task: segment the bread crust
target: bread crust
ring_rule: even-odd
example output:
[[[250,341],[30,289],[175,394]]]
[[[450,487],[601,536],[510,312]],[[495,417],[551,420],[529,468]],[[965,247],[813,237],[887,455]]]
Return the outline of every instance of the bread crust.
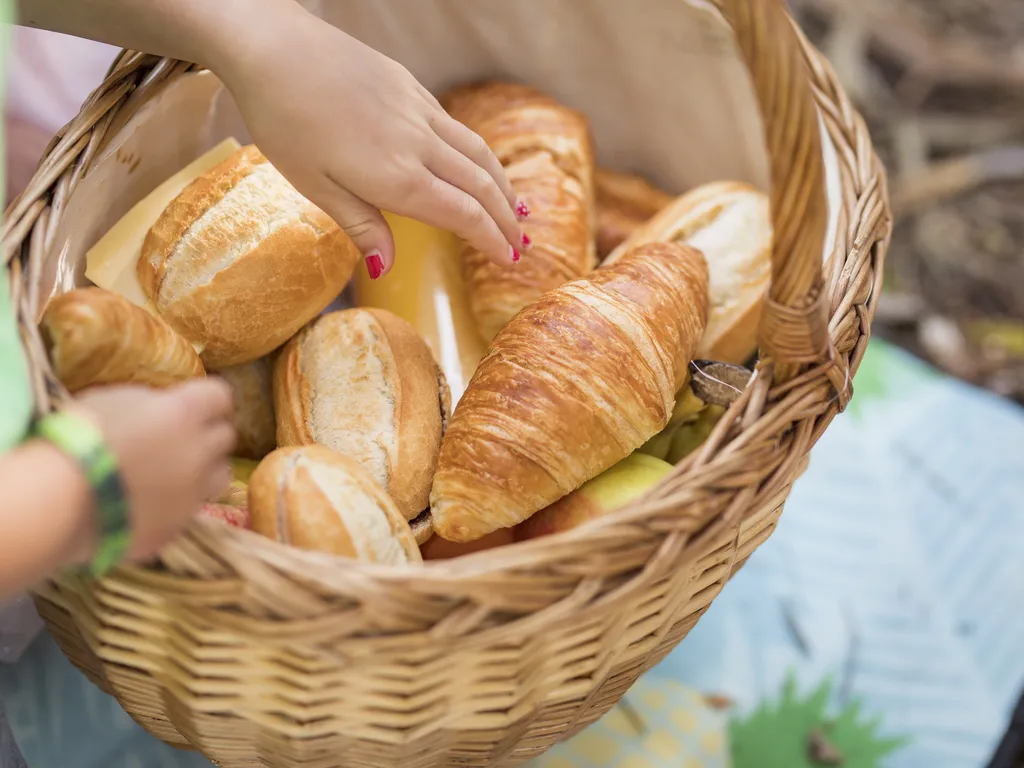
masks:
[[[276,423],[274,413],[272,385],[272,364],[267,356],[250,362],[217,370],[213,373],[225,379],[232,387],[235,410],[235,422],[237,441],[234,455],[246,459],[259,460],[276,448]]]
[[[157,388],[167,387],[189,379],[204,376],[205,370],[192,345],[162,320],[117,294],[98,288],[90,287],[73,290],[56,297],[49,302],[41,322],[41,327],[47,342],[56,375],[70,392],[74,393],[91,386],[114,384],[141,384]]]
[[[383,562],[373,557],[373,552],[385,550],[379,537],[374,542],[369,541],[370,534],[394,537],[400,547],[400,555],[391,547],[389,565],[423,560],[408,523],[388,496],[356,462],[323,446],[312,445],[278,449],[266,457],[253,473],[249,487],[250,528],[271,539],[297,547],[372,562]],[[345,499],[332,499],[317,480],[316,472],[325,470],[343,474],[351,486]],[[388,530],[382,531],[368,523],[367,515],[384,515]],[[360,516],[360,525],[353,528],[346,521],[345,514]],[[338,501],[350,505],[343,511]]]
[[[521,225],[533,244],[517,264],[495,266],[486,255],[467,245],[462,254],[463,273],[471,310],[484,339],[490,340],[518,311],[547,291],[589,272],[597,262],[593,236],[596,225],[593,176],[594,158],[588,123],[585,116],[530,87],[500,81],[459,87],[443,96],[442,103],[452,115],[483,138],[502,163],[516,195],[529,203],[531,214]]]
[[[244,147],[188,186],[165,210],[145,239],[137,270],[141,285],[168,323],[203,350],[202,359],[208,368],[221,368],[251,361],[279,347],[334,300],[348,282],[360,254],[348,236],[324,213],[296,193],[255,147]],[[260,191],[264,205],[276,205],[274,226],[268,230],[268,222],[240,214],[239,203],[229,203],[228,195],[254,173],[267,174]]]
[[[322,444],[361,461],[394,500],[401,513],[410,521],[428,508],[430,487],[444,427],[451,409],[447,382],[425,342],[407,322],[384,310],[357,308],[328,314],[318,318],[284,347],[274,368],[274,386],[278,445]],[[366,407],[354,406],[344,387],[358,383],[354,379],[346,384],[346,371],[328,366],[317,372],[318,381],[310,378],[309,356],[339,354],[354,361],[371,355],[379,362],[381,385],[370,395],[378,401]],[[375,427],[389,430],[376,441],[382,450],[367,452],[359,441]],[[362,421],[375,407],[389,410],[386,426],[368,426]],[[318,399],[333,397],[332,402],[321,402],[334,435],[313,416]],[[327,393],[329,375],[339,388],[333,395]],[[363,377],[368,369],[364,366],[351,372],[352,377]]]
[[[652,243],[636,249],[615,264],[556,289],[522,311],[498,335],[455,410],[442,445],[431,494],[431,507],[435,533],[450,541],[470,542],[498,529],[516,525],[615,464],[663,428],[669,419],[689,361],[703,333],[707,315],[707,267],[699,251],[674,244]]]
[[[595,172],[595,192],[598,217],[597,244],[597,255],[600,260],[605,259],[638,228],[671,203],[674,198],[669,194],[657,188],[640,176],[598,168]]]
[[[638,229],[606,259],[605,264],[612,264],[630,249],[649,242],[673,242],[683,244],[695,244],[714,235],[715,246],[703,248],[710,269],[710,314],[706,335],[697,349],[696,357],[740,364],[745,363],[757,350],[760,318],[771,277],[772,233],[768,196],[748,184],[737,182],[717,182],[698,187],[675,200]],[[740,205],[745,213],[736,221],[728,215],[730,211],[740,211]],[[724,270],[716,274],[716,263],[724,259]]]

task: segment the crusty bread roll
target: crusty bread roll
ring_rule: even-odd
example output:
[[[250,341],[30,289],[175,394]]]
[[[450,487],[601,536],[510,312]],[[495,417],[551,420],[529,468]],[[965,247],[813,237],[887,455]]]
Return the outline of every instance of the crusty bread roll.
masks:
[[[418,546],[422,547],[429,541],[433,539],[433,530],[432,519],[429,508],[409,522],[413,535]]]
[[[278,444],[282,446],[319,443],[358,461],[390,495],[405,519],[412,520],[428,507],[430,486],[444,427],[450,412],[448,385],[425,342],[407,322],[384,310],[357,308],[322,315],[284,347],[275,365],[274,382]]]
[[[655,187],[642,177],[598,168],[595,173],[595,188],[598,219],[597,242],[597,255],[601,261],[610,254],[638,228],[673,201],[673,196]]]
[[[203,363],[213,369],[249,362],[277,348],[325,308],[343,290],[360,255],[349,237],[326,215],[296,191],[254,146],[243,148],[189,185],[164,211],[145,238],[137,271],[143,290],[170,325],[202,349]]]
[[[312,445],[277,449],[263,460],[252,476],[249,494],[250,529],[271,539],[303,549],[319,551],[369,562],[388,564],[420,562],[422,558],[409,525],[388,496],[356,462],[323,446]]]
[[[274,412],[272,385],[272,367],[269,357],[262,357],[251,362],[219,369],[213,373],[227,380],[232,389],[235,408],[235,424],[237,435],[235,456],[259,461],[276,447],[276,424]]]
[[[705,256],[709,268],[710,312],[707,329],[696,353],[697,358],[742,364],[752,356],[758,346],[758,326],[771,275],[772,230],[768,196],[749,185],[736,182],[718,182],[701,186],[682,196],[633,233],[605,262],[611,264],[629,249],[648,242],[675,242],[699,249]]]
[[[483,138],[505,167],[506,175],[519,197],[527,202],[532,213],[522,226],[533,243],[518,263],[498,267],[488,257],[467,245],[463,254],[463,271],[470,307],[483,337],[489,341],[522,308],[549,290],[589,272],[596,263],[593,234],[596,223],[593,184],[593,153],[586,117],[528,86],[494,82],[460,87],[448,93],[441,101],[449,113]]]
[[[73,393],[94,385],[135,383],[161,388],[206,375],[203,366],[193,347],[166,323],[117,294],[98,288],[81,288],[57,296],[49,302],[41,322],[41,328],[49,350],[55,373],[67,389]]]
[[[636,248],[615,264],[550,292],[516,316],[497,337],[456,408],[443,441],[430,499],[435,533],[453,542],[472,541],[500,528],[512,527],[607,469],[658,433],[668,422],[694,350],[703,333],[707,315],[707,268],[699,251],[677,245],[655,243]]]

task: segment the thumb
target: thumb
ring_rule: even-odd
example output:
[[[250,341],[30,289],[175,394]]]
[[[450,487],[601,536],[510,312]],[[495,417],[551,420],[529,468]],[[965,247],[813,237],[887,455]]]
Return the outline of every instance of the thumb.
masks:
[[[395,247],[391,231],[380,210],[340,187],[332,191],[330,203],[322,208],[343,229],[363,255],[367,270],[371,279],[376,279],[387,273],[394,263]]]

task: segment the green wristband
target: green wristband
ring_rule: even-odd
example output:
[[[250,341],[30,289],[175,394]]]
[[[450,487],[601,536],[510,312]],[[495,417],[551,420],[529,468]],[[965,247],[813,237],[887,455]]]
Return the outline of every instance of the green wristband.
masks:
[[[130,540],[129,510],[116,458],[106,446],[101,432],[89,419],[64,411],[49,414],[36,424],[37,434],[67,454],[78,463],[94,492],[99,531],[99,546],[89,568],[94,576],[103,576],[122,560],[128,551]]]

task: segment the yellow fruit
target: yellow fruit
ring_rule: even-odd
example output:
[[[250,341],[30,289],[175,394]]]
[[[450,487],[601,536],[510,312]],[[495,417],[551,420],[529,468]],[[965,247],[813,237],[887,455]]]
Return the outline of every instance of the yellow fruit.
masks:
[[[673,464],[677,464],[703,444],[725,412],[724,408],[712,405],[706,407],[694,421],[684,425],[675,433],[666,459]]]
[[[248,506],[248,484],[242,480],[235,479],[230,484],[226,490],[215,500],[217,504],[225,505],[242,508]]]
[[[688,384],[679,393],[673,413],[667,426],[659,433],[645,443],[638,451],[644,454],[663,460],[667,459],[674,437],[682,426],[696,420],[701,412],[705,407],[705,403],[693,393]]]
[[[237,458],[231,458],[231,465],[234,479],[243,483],[247,484],[249,481],[253,472],[256,468],[259,462],[247,459]]]
[[[579,489],[537,513],[516,527],[515,538],[520,541],[571,529],[583,523],[611,512],[635,500],[651,489],[673,469],[671,464],[643,453],[634,453],[586,483]]]

